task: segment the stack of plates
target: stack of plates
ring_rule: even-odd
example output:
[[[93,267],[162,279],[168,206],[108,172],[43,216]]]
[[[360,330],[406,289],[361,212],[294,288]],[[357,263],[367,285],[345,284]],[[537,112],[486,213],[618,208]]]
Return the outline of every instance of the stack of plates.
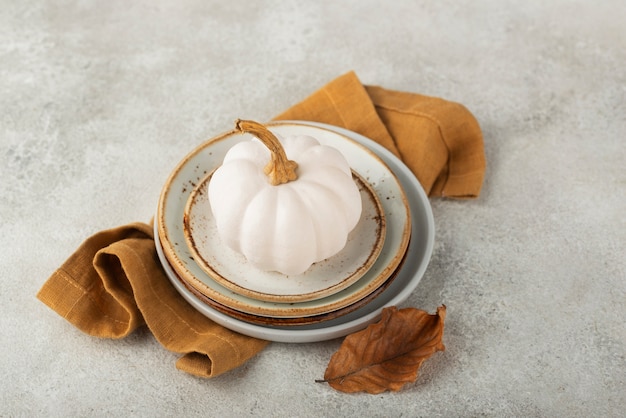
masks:
[[[252,139],[251,135],[229,132],[205,142],[185,157],[170,176],[160,197],[155,222],[155,238],[158,256],[172,284],[190,304],[207,317],[228,328],[261,339],[285,342],[314,342],[340,337],[361,329],[378,319],[383,308],[403,302],[416,287],[424,273],[432,252],[434,240],[434,220],[427,196],[410,170],[387,150],[371,140],[348,130],[328,125],[310,122],[290,121],[267,124],[269,129],[280,136],[309,135],[341,151],[352,168],[354,180],[359,187],[363,204],[363,213],[358,224],[350,234],[346,247],[338,254],[314,265],[302,275],[289,277],[278,273],[259,271],[247,263],[244,257],[225,247],[218,235],[209,204],[206,189],[212,173],[221,163],[226,152],[236,143]]]

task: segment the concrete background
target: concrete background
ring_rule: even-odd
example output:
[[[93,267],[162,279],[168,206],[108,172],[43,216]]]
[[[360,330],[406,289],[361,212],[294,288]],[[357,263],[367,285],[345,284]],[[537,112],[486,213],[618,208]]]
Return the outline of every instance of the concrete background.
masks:
[[[522,416],[553,417],[622,416],[626,407],[626,28],[626,3],[620,0],[570,1],[381,1],[19,1],[0,0],[0,371],[0,416]],[[400,392],[377,395],[345,395],[316,382],[341,341],[296,345],[274,343],[243,367],[213,380],[201,380],[174,369],[177,355],[166,351],[144,329],[121,341],[92,339],[75,329],[34,298],[44,281],[88,235],[108,227],[151,219],[162,184],[175,164],[201,141],[229,128],[236,117],[267,120],[348,70],[355,70],[364,83],[447,98],[465,104],[476,116],[484,131],[488,169],[481,198],[474,201],[432,200],[437,229],[435,252],[422,283],[405,304],[433,312],[442,302],[448,306],[444,351],[425,362],[418,380]]]

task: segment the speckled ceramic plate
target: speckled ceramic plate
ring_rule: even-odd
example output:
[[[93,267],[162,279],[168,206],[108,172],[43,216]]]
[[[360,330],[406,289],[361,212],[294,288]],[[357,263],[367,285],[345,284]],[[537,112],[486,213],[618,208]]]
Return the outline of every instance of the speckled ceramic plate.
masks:
[[[395,173],[406,191],[411,213],[411,239],[404,262],[391,283],[373,300],[344,315],[321,322],[292,326],[274,325],[270,324],[262,325],[247,322],[216,310],[189,291],[176,277],[160,245],[157,245],[157,253],[172,284],[182,297],[200,312],[222,326],[249,336],[272,341],[291,343],[308,343],[339,338],[362,329],[379,319],[383,309],[388,306],[395,306],[404,302],[417,288],[428,266],[433,249],[435,236],[435,228],[433,214],[426,194],[413,174],[402,162],[382,146],[363,136],[341,128],[310,122],[297,122],[336,131],[355,140],[376,152]],[[155,241],[159,241],[158,226],[155,222]]]
[[[337,254],[325,260],[315,263],[303,275],[287,276],[277,272],[263,271],[251,265],[244,256],[227,247],[219,236],[208,198],[208,186],[212,173],[204,178],[191,193],[184,212],[184,232],[187,244],[195,260],[205,273],[225,287],[239,294],[258,300],[288,303],[308,301],[328,296],[343,290],[358,280],[370,269],[382,250],[386,232],[385,216],[381,203],[372,187],[357,174],[353,172],[353,178],[359,189],[362,202],[362,211],[360,220],[348,236],[346,246]]]
[[[174,171],[166,183],[160,198],[155,220],[164,253],[175,271],[181,278],[207,297],[229,308],[256,315],[278,318],[312,316],[334,311],[350,305],[372,293],[388,279],[401,261],[408,245],[411,232],[411,218],[405,193],[399,181],[386,164],[371,150],[346,136],[325,128],[294,122],[276,122],[269,125],[269,129],[279,135],[285,136],[301,134],[313,136],[323,144],[331,145],[343,153],[352,169],[365,179],[373,188],[382,204],[385,215],[387,231],[383,247],[377,259],[363,277],[345,289],[323,298],[303,302],[289,303],[262,301],[239,294],[225,287],[206,274],[195,260],[186,242],[184,231],[184,209],[191,194],[203,178],[220,165],[226,152],[238,142],[252,139],[251,135],[228,132],[206,142],[187,155]]]

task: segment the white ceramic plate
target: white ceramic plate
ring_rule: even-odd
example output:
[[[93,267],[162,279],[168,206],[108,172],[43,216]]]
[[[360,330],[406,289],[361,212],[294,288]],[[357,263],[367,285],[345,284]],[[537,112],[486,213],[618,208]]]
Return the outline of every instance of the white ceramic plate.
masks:
[[[347,136],[365,145],[377,153],[394,172],[402,184],[407,195],[412,217],[411,238],[406,259],[396,278],[389,287],[370,303],[341,317],[320,323],[298,326],[283,327],[253,324],[233,318],[210,307],[195,296],[177,279],[162,250],[159,241],[157,224],[155,222],[155,238],[157,242],[157,251],[165,270],[173,285],[189,303],[206,316],[225,327],[249,336],[272,341],[295,343],[304,343],[328,340],[341,337],[357,331],[378,320],[384,307],[398,305],[406,300],[418,285],[425,272],[431,257],[434,244],[435,230],[433,215],[428,199],[421,186],[410,170],[397,158],[382,146],[363,136],[341,128],[310,122],[297,122],[332,130]]]
[[[259,270],[250,264],[242,254],[236,252],[225,245],[220,237],[211,209],[208,197],[208,186],[212,173],[203,179],[192,192],[188,200],[184,215],[184,231],[187,244],[196,262],[207,275],[225,287],[237,293],[254,299],[273,302],[290,303],[319,299],[336,293],[348,287],[365,275],[382,251],[386,232],[386,225],[384,211],[381,203],[372,187],[356,173],[352,174],[360,192],[362,203],[362,211],[360,220],[348,236],[346,245],[338,254],[314,264],[303,274],[289,276],[276,272]]]
[[[236,143],[251,139],[252,135],[230,132],[209,140],[190,153],[178,166],[167,181],[160,199],[155,222],[165,255],[178,275],[202,294],[226,307],[247,313],[266,317],[291,318],[317,315],[338,310],[353,304],[379,288],[390,276],[402,260],[407,248],[411,232],[411,220],[409,207],[404,190],[395,175],[377,154],[353,139],[328,129],[295,122],[275,122],[267,125],[269,129],[281,136],[300,135],[311,135],[321,143],[331,145],[343,153],[352,169],[367,181],[374,189],[383,206],[387,231],[381,252],[371,268],[354,284],[336,293],[319,299],[293,303],[270,302],[256,299],[234,292],[217,282],[200,267],[187,244],[184,231],[184,210],[191,194],[203,178],[220,165],[226,152]]]

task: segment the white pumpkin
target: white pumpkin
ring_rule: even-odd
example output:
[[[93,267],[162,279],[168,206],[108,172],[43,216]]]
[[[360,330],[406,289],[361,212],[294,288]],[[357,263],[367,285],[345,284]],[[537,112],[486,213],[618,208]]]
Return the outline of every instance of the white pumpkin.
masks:
[[[236,125],[237,131],[250,133],[259,138],[235,144],[226,154],[222,164],[213,174],[208,187],[210,206],[221,238],[227,246],[244,255],[249,263],[263,271],[275,271],[288,275],[297,275],[303,273],[314,263],[333,256],[344,248],[349,233],[357,224],[361,215],[362,205],[359,189],[352,178],[351,170],[344,156],[335,148],[323,145],[310,136],[299,136],[287,137],[280,140],[264,126],[252,121],[237,120]]]

